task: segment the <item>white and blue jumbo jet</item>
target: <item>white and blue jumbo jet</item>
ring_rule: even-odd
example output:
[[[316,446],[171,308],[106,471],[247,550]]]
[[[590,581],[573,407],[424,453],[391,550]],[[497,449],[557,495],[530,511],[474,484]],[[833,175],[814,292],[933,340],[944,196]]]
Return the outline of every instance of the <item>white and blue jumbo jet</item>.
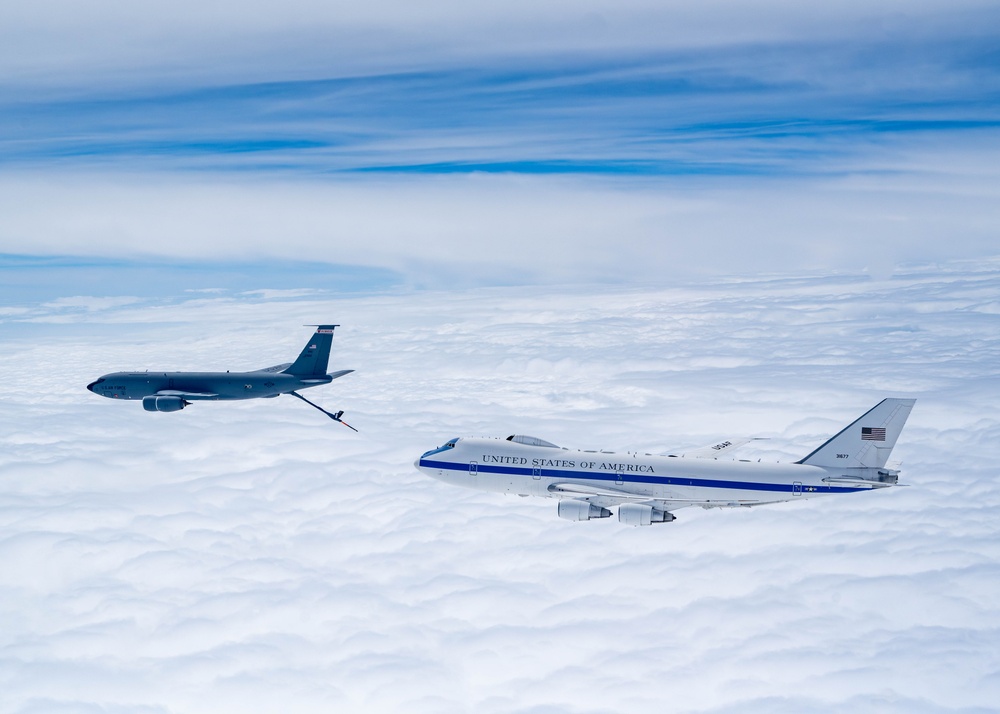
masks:
[[[676,520],[672,511],[685,507],[745,507],[896,486],[899,471],[885,468],[890,454],[916,400],[886,398],[807,456],[791,464],[719,459],[752,439],[735,439],[679,454],[656,455],[632,452],[572,451],[534,437],[517,435],[501,438],[455,438],[421,456],[414,464],[419,471],[447,483],[499,493],[558,498],[558,516],[575,522],[609,517],[616,506],[619,522],[637,527]]]

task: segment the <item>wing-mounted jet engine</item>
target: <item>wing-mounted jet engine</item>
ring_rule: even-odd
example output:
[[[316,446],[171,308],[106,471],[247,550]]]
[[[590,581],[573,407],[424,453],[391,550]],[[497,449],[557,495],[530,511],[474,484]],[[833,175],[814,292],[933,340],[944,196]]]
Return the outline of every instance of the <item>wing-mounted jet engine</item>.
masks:
[[[172,412],[181,410],[192,403],[180,397],[174,396],[164,396],[150,395],[142,398],[143,408],[147,411]]]

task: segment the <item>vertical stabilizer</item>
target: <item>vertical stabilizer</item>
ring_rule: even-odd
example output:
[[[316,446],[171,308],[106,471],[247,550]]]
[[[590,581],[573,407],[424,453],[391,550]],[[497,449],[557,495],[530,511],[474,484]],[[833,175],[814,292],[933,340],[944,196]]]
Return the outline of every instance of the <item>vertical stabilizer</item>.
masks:
[[[316,331],[307,343],[294,363],[283,372],[285,373],[300,376],[315,376],[326,375],[334,330],[338,325],[315,325]]]
[[[824,467],[857,468],[883,468],[916,400],[888,398],[885,399],[797,463]]]

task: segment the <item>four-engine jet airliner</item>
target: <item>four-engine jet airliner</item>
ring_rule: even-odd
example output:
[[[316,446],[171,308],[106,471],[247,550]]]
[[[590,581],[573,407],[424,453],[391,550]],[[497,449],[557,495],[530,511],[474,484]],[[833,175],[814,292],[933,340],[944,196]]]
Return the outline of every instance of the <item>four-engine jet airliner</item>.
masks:
[[[575,522],[609,517],[616,506],[619,522],[636,527],[674,521],[673,510],[697,505],[704,508],[749,506],[878,489],[896,485],[899,471],[885,468],[891,451],[916,400],[886,398],[801,460],[789,464],[720,460],[718,455],[730,452],[749,439],[726,441],[679,455],[619,454],[601,451],[570,451],[538,438],[521,435],[498,438],[453,438],[438,448],[424,453],[415,463],[416,468],[427,475],[452,484],[501,493],[559,498],[558,516]]]
[[[323,385],[354,371],[349,369],[326,373],[334,329],[340,325],[312,325],[317,329],[294,363],[288,363],[247,372],[120,372],[107,374],[87,385],[87,389],[104,397],[127,400],[142,400],[143,408],[148,411],[172,412],[181,410],[194,401],[239,400],[276,397],[282,394],[289,394],[307,403],[336,421],[356,430],[341,419],[343,411],[331,413],[300,395],[297,390]]]

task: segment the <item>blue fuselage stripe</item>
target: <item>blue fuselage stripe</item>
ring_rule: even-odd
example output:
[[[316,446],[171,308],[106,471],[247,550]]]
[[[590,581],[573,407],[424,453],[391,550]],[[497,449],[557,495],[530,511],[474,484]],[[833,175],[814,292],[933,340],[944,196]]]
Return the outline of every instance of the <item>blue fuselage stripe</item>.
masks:
[[[548,478],[563,478],[621,483],[655,484],[679,487],[693,487],[782,492],[793,492],[795,487],[790,483],[770,483],[693,478],[689,477],[669,477],[633,474],[598,473],[586,471],[523,468],[519,467],[477,464],[476,472],[530,477],[537,476]],[[422,458],[419,463],[421,467],[443,469],[458,471],[470,471],[470,464],[431,460]],[[806,484],[810,493],[848,493],[861,491],[869,489]],[[800,483],[799,488],[804,488]]]

